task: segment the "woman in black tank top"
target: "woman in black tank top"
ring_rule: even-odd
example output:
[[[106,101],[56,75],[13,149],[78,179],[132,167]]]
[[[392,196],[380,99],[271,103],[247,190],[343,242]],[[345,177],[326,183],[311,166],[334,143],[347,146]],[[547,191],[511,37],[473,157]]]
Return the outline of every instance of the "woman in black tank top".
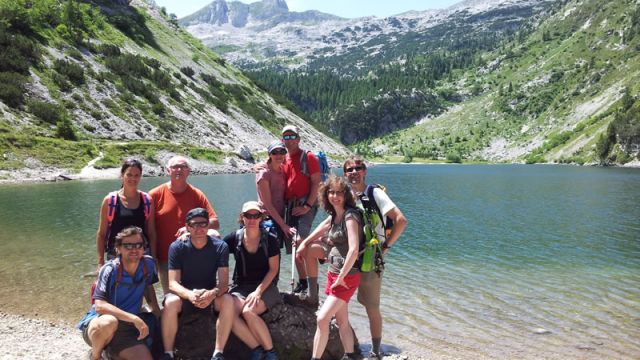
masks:
[[[131,226],[136,226],[142,228],[146,236],[148,249],[155,259],[155,249],[156,239],[154,206],[149,195],[138,190],[138,186],[142,176],[142,164],[136,159],[126,159],[123,164],[121,170],[122,187],[117,191],[109,193],[104,199],[101,206],[99,227],[96,236],[96,240],[98,269],[105,263],[105,252],[108,260],[115,256],[115,237],[121,229]]]

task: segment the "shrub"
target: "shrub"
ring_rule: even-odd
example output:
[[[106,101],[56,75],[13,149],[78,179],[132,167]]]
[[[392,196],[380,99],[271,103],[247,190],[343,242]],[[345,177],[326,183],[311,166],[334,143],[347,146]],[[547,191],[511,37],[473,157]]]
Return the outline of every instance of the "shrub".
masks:
[[[180,69],[183,74],[190,78],[191,78],[195,75],[195,71],[190,67],[186,66],[188,67],[183,67]]]
[[[26,79],[24,76],[14,72],[0,72],[0,100],[10,107],[16,108],[24,103],[24,98]]]
[[[461,163],[462,161],[460,154],[459,154],[455,152],[451,152],[453,153],[448,153],[446,156],[446,162],[451,163]]]
[[[55,125],[64,117],[65,113],[64,108],[56,104],[51,103],[43,101],[35,100],[29,100],[28,103],[28,111],[37,117],[46,122],[50,124]]]
[[[60,90],[64,92],[68,92],[72,90],[72,86],[71,85],[65,76],[57,72],[53,72],[51,75],[52,81],[57,85]]]
[[[70,140],[74,141],[78,139],[74,128],[70,120],[66,117],[57,122],[56,136],[62,138],[66,140]]]

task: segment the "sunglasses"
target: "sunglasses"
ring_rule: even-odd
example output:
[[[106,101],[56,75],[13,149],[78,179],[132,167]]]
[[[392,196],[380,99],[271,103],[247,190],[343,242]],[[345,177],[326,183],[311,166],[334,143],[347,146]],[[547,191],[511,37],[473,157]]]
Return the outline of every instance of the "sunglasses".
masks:
[[[298,139],[298,135],[294,134],[290,134],[292,135],[283,135],[283,140],[293,140]]]
[[[287,154],[287,150],[285,149],[276,149],[270,152],[271,155],[285,155]]]
[[[247,219],[258,219],[262,217],[262,214],[258,212],[259,213],[243,213],[243,216]]]
[[[208,226],[209,224],[209,222],[207,221],[201,221],[197,222],[192,222],[188,223],[189,226],[195,228],[204,228]]]
[[[326,192],[330,195],[342,195],[346,192],[342,190],[329,190]]]
[[[347,173],[355,172],[364,170],[365,168],[364,166],[360,165],[352,167],[350,167],[346,168],[345,171]]]
[[[142,249],[144,245],[144,243],[142,242],[138,242],[134,243],[122,243],[122,247],[125,249],[129,250],[138,249]]]

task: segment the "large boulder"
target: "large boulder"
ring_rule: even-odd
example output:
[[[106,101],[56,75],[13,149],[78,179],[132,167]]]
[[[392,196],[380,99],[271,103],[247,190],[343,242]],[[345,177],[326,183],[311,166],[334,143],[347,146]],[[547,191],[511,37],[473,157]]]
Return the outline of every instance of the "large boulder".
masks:
[[[287,303],[281,303],[262,316],[269,329],[280,360],[298,360],[311,358],[313,342],[316,326],[316,319],[315,310],[303,305]],[[212,311],[196,309],[184,313],[179,320],[179,327],[175,345],[177,359],[209,359],[214,351],[216,314]],[[322,360],[341,359],[344,353],[337,327],[333,321],[330,326],[330,335]],[[249,358],[249,349],[237,338],[232,333],[225,349],[225,359],[242,360]],[[356,337],[356,349],[360,349]]]

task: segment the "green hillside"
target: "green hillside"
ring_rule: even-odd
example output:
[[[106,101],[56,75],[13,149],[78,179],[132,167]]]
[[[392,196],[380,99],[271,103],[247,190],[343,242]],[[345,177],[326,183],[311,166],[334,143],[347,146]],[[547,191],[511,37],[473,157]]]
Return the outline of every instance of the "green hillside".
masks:
[[[0,0],[0,154],[0,171],[27,167],[53,167],[77,170],[101,152],[105,155],[98,166],[115,166],[125,155],[138,155],[153,163],[157,161],[154,155],[163,150],[185,154],[208,161],[219,162],[227,155],[234,156],[241,145],[252,151],[261,151],[279,135],[279,130],[286,123],[294,123],[308,131],[307,141],[342,154],[345,149],[310,126],[259,88],[250,80],[178,26],[175,17],[145,1],[124,2],[113,0],[80,1],[76,0]]]
[[[526,36],[517,35],[515,39],[497,50],[484,55],[486,66],[457,74],[455,83],[445,84],[460,93],[472,93],[473,87],[482,89],[478,96],[470,95],[467,100],[451,108],[443,115],[425,120],[417,126],[356,146],[362,152],[403,155],[405,159],[420,158],[458,160],[547,162],[604,163],[624,163],[637,156],[640,142],[640,120],[638,114],[638,81],[640,73],[640,13],[636,1],[568,1],[539,24],[528,24],[536,29]]]

